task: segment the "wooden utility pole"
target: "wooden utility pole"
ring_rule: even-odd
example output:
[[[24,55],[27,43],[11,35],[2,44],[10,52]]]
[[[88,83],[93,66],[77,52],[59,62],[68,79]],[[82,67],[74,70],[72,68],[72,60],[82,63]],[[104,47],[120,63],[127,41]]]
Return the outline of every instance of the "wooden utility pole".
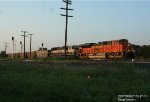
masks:
[[[35,35],[33,34],[27,34],[30,35],[30,60],[31,58],[31,45],[32,39],[32,35]]]
[[[26,31],[20,31],[25,34],[21,35],[22,36],[24,36],[24,58],[26,58],[25,49],[25,37],[27,37],[26,33],[28,32]]]
[[[9,48],[8,43],[9,42],[4,42],[5,52],[6,54],[7,48],[8,46]]]
[[[68,17],[74,17],[69,15],[68,16],[68,12],[69,10],[73,10],[74,9],[69,9],[68,6],[69,5],[73,4],[72,3],[72,1],[70,0],[64,0],[62,1],[66,3],[66,8],[59,8],[65,10],[66,12],[66,14],[61,14],[61,16],[65,16],[66,18],[66,23],[65,36],[65,60],[67,57],[67,50],[66,52],[67,48],[67,32],[68,28],[67,30],[68,24]]]

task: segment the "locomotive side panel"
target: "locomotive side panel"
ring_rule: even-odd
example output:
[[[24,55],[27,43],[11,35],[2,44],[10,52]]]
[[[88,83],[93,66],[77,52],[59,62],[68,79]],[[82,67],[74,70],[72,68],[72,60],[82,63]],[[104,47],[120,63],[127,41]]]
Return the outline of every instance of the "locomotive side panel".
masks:
[[[81,55],[85,57],[82,58],[93,58],[91,59],[98,58],[105,58],[109,59],[114,58],[122,58],[126,57],[127,52],[132,52],[133,48],[132,50],[132,46],[130,46],[127,39],[121,39],[119,40],[115,40],[109,41],[99,42],[98,44],[94,44],[90,46],[81,46],[80,51]],[[104,56],[101,56],[102,55]]]

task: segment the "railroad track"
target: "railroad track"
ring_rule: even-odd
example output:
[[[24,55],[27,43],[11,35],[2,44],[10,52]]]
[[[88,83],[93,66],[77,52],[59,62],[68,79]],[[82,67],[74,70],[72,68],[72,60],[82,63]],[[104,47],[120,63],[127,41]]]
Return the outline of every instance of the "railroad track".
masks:
[[[65,65],[63,64],[67,65],[80,66],[113,66],[119,64],[129,64],[133,65],[137,67],[144,68],[149,68],[150,70],[150,62],[138,61],[133,62],[129,61],[107,61],[91,60],[76,61],[70,60],[72,61],[33,61],[29,60],[15,61],[2,61],[1,59],[0,64],[35,64],[39,65],[38,64],[57,65]]]

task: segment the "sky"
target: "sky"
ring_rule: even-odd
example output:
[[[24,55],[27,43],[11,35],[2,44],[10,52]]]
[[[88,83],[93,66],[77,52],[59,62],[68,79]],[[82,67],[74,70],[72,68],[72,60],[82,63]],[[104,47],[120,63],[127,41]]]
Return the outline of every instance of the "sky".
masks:
[[[67,45],[77,45],[85,43],[96,43],[101,41],[105,41],[123,39],[128,39],[130,43],[140,45],[146,45],[150,44],[150,1],[138,0],[72,0],[72,5],[69,5],[69,8],[75,9],[73,11],[69,11],[69,14],[75,17],[69,18],[68,27],[68,41]],[[44,47],[50,49],[53,47],[64,46],[65,30],[65,18],[60,15],[65,13],[65,11],[60,9],[61,7],[65,7],[65,3],[60,0],[0,0],[0,51],[4,50],[4,42],[8,42],[7,54],[13,52],[12,43],[12,36],[14,36],[16,47],[15,53],[20,51],[20,41],[23,42],[22,31],[27,31],[27,34],[34,34],[32,37],[32,50],[38,50],[42,43],[44,43]],[[26,51],[29,51],[29,37],[26,37]]]

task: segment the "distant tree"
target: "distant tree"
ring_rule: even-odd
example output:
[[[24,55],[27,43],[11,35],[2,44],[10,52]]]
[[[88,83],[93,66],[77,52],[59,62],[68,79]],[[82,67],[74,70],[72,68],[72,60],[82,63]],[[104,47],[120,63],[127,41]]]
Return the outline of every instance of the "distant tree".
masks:
[[[143,45],[141,49],[141,53],[144,59],[145,58],[150,58],[150,45]]]
[[[7,55],[5,51],[1,51],[0,56],[1,57],[7,57]]]
[[[136,58],[140,58],[143,57],[145,59],[150,59],[150,45],[142,45],[144,46],[136,45],[132,45],[132,46],[134,50],[135,56]]]
[[[134,52],[136,58],[141,58],[142,54],[141,49],[142,51],[142,46],[138,45],[132,45]]]

